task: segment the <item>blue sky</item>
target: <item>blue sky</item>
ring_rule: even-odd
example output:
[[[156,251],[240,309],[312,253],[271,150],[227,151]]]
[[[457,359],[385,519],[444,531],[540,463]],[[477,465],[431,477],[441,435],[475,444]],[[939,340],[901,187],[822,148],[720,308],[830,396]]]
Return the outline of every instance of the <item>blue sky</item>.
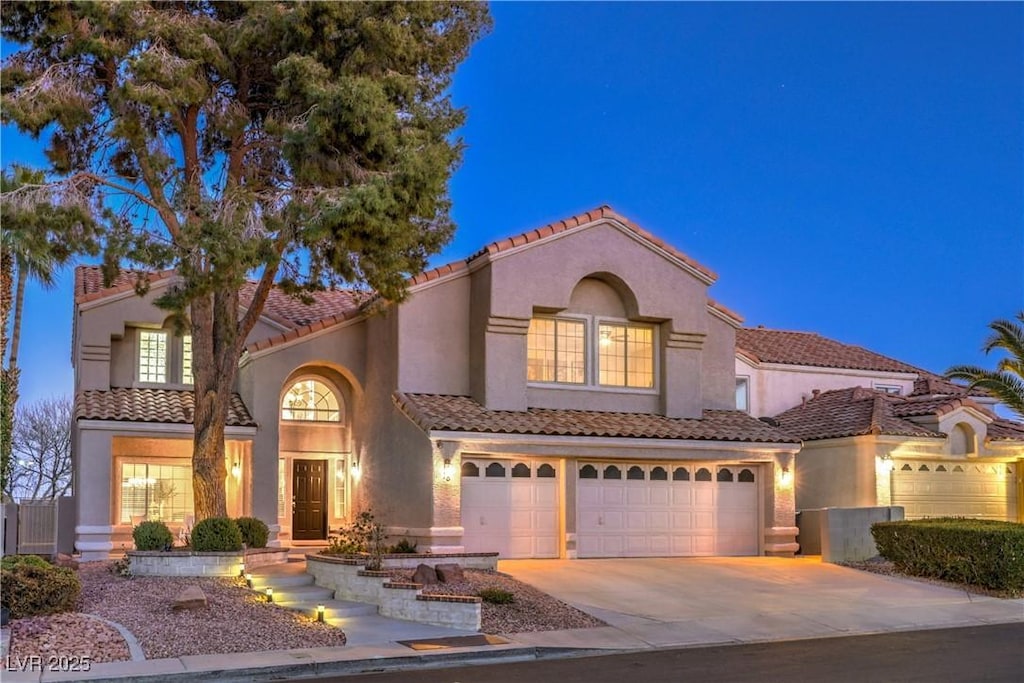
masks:
[[[454,80],[455,102],[469,109],[465,160],[450,185],[458,234],[436,264],[468,255],[484,244],[606,203],[720,274],[710,294],[757,326],[816,331],[938,372],[955,363],[995,364],[979,351],[990,321],[1024,309],[1024,5],[1019,3],[849,4],[500,3],[493,5],[494,31],[476,46]],[[21,359],[23,399],[71,392],[70,341],[73,274],[68,269],[54,291],[29,291]],[[42,164],[42,146],[3,128],[2,165],[18,162]]]

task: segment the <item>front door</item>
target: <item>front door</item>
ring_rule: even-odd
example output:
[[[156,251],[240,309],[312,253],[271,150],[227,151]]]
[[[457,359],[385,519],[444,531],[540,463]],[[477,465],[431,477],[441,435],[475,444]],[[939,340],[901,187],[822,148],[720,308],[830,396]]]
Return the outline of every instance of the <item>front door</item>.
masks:
[[[292,536],[293,540],[322,540],[326,538],[327,524],[327,493],[326,478],[327,468],[325,460],[297,460],[293,464],[293,505]]]

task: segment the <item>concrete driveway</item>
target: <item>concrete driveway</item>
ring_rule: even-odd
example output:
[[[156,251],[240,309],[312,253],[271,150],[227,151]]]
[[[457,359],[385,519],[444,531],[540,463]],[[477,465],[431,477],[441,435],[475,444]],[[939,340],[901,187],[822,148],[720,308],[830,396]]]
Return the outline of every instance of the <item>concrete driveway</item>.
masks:
[[[876,575],[825,563],[816,558],[743,557],[739,558],[666,558],[578,560],[510,560],[499,562],[499,569],[607,622],[608,628],[516,635],[519,641],[539,645],[585,647],[651,647],[767,641],[1024,621],[1024,600],[1004,600],[975,595],[914,580]]]

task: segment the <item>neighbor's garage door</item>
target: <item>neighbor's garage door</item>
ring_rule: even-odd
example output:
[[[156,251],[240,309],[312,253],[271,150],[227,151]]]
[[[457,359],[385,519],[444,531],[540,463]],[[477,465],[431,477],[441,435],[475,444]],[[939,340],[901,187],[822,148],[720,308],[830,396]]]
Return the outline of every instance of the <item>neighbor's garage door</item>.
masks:
[[[503,558],[555,558],[559,557],[558,530],[558,488],[557,469],[552,462],[517,460],[464,459],[462,463],[461,482],[461,514],[464,530],[463,543],[467,552],[499,552]]]
[[[1016,469],[1014,464],[989,463],[894,460],[892,504],[905,507],[905,518],[912,519],[929,517],[952,516],[1017,521]]]
[[[577,469],[577,551],[579,557],[606,557],[755,555],[759,552],[758,473],[755,467],[736,465],[692,464],[682,465],[579,462]]]

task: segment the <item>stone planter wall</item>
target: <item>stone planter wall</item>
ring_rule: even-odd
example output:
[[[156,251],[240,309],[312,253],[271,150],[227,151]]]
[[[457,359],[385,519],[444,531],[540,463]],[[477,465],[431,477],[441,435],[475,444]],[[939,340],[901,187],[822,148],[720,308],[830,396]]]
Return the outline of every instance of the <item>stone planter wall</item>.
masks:
[[[423,585],[406,582],[393,582],[386,571],[375,572],[363,569],[360,560],[311,555],[307,559],[307,572],[314,577],[316,585],[334,590],[336,599],[377,604],[380,615],[417,622],[479,632],[481,625],[481,598],[473,596],[439,596],[422,594]]]
[[[239,565],[244,562],[247,569],[274,564],[285,564],[288,559],[288,549],[269,548],[232,552],[207,552],[199,553],[190,551],[174,550],[168,552],[158,551],[127,551],[131,570],[134,575],[145,576],[213,576],[234,577],[239,575]]]
[[[408,569],[413,570],[420,564],[425,564],[434,567],[439,564],[460,564],[464,569],[497,570],[498,553],[452,553],[440,554],[420,553],[398,554],[386,554],[382,556],[383,566],[389,569]],[[362,557],[318,555],[307,555],[307,559],[311,557],[352,560],[361,566],[365,564],[366,559]]]

